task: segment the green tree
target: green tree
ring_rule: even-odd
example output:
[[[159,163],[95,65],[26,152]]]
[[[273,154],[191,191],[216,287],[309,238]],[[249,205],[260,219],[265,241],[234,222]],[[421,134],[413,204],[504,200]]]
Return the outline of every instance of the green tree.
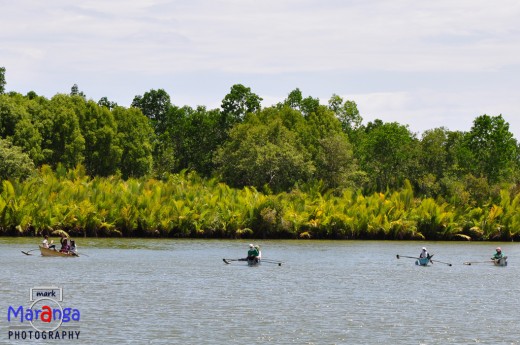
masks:
[[[36,92],[34,91],[29,91],[26,95],[26,97],[30,100],[36,99],[38,96]]]
[[[22,97],[17,97],[20,95],[12,95],[4,94],[0,96],[0,137],[5,138],[10,137],[14,135],[16,126],[23,118],[27,118],[28,114]]]
[[[466,133],[461,131],[446,131],[447,136],[446,147],[447,154],[446,159],[447,163],[447,171],[444,175],[448,174],[460,178],[468,172],[462,168],[467,165],[467,161],[472,159],[471,156],[471,152],[465,143],[465,139]]]
[[[308,116],[312,113],[317,111],[320,105],[318,98],[314,98],[310,96],[304,98],[300,89],[297,88],[291,91],[285,100],[277,105],[279,109],[286,106],[292,108],[290,109],[299,110],[303,116]]]
[[[349,134],[360,127],[362,122],[362,118],[359,113],[357,105],[354,101],[344,101],[339,95],[333,94],[328,103],[329,105],[329,109],[333,111],[336,116],[340,121],[342,126],[342,130],[346,133]]]
[[[178,161],[176,154],[179,150],[179,146],[182,141],[182,130],[181,132],[183,117],[182,110],[172,105],[169,94],[163,89],[156,90],[152,89],[142,95],[135,96],[132,103],[132,107],[139,109],[149,121],[152,127],[153,132],[148,140],[151,145],[153,161],[153,168],[156,176],[162,176],[168,173],[174,172],[178,166]],[[146,165],[145,161],[141,162]]]
[[[278,120],[290,131],[295,133],[299,138],[298,140],[303,141],[302,139],[306,138],[308,135],[307,128],[308,130],[308,121],[302,115],[301,111],[290,108],[290,107],[278,104],[277,106],[266,108],[250,119],[254,121],[259,121],[264,124],[267,124],[273,121]]]
[[[415,179],[415,168],[417,165],[417,141],[414,135],[409,131],[407,127],[394,122],[390,123],[383,123],[380,119],[369,123],[364,130],[364,134],[362,138],[358,153],[361,167],[372,180],[373,185],[368,188],[372,190],[384,191],[388,188],[392,189],[396,189],[402,186],[406,179]]]
[[[261,108],[261,102],[263,99],[256,94],[252,92],[250,88],[240,84],[236,84],[232,86],[230,91],[224,98],[221,103],[223,123],[228,128],[232,127],[236,123],[241,123],[247,113],[253,113],[258,112]]]
[[[13,144],[20,147],[26,153],[27,153],[34,163],[38,165],[43,161],[44,157],[41,146],[42,144],[42,137],[36,125],[28,118],[24,118],[16,124],[14,135],[12,136]]]
[[[218,125],[220,117],[220,112],[218,109],[208,110],[204,107],[200,106],[195,109],[185,112],[185,118],[183,130],[183,138],[182,149],[177,153],[179,157],[181,169],[195,170],[200,174],[207,177],[211,176],[215,169],[214,162],[214,156],[218,148],[223,143],[220,141],[221,135]]]
[[[0,95],[4,93],[5,93],[5,89],[6,81],[5,74],[6,70],[5,67],[0,67]]]
[[[318,153],[315,160],[316,169],[315,178],[323,180],[325,184],[325,188],[335,189],[349,187],[358,187],[355,183],[355,175],[358,171],[358,166],[353,154],[352,148],[346,135],[340,133],[321,139]]]
[[[119,144],[119,139],[117,135],[117,126],[114,117],[108,108],[99,106],[93,101],[88,101],[86,107],[84,116],[80,117],[80,124],[81,132],[85,140],[84,161],[83,163],[88,173],[94,176],[108,176],[114,174],[119,166],[121,160],[122,150]]]
[[[154,136],[152,139],[154,163],[154,172],[156,176],[164,176],[165,174],[177,172],[187,167],[188,163],[186,161],[187,154],[185,150],[187,125],[187,116],[194,110],[190,107],[186,106],[181,108],[171,105],[165,114],[159,130],[156,126]]]
[[[21,147],[13,146],[8,140],[0,139],[0,181],[8,179],[24,179],[30,176],[34,171],[34,164],[28,155],[22,151]]]
[[[472,165],[466,167],[473,175],[487,177],[489,184],[511,179],[513,172],[518,169],[519,157],[518,144],[509,130],[509,124],[505,121],[501,115],[495,116],[482,115],[476,118],[471,129],[467,134],[465,140],[465,144],[472,153],[471,159],[466,161]]]
[[[165,132],[167,128],[167,118],[172,106],[169,94],[163,89],[153,90],[145,92],[143,96],[135,96],[131,106],[140,109],[144,115],[150,119],[156,134],[161,134]]]
[[[298,129],[298,134],[305,146],[312,156],[315,159],[320,147],[320,140],[331,137],[342,133],[340,121],[335,117],[334,113],[325,106],[318,106],[317,108],[307,115],[303,114],[305,126]]]
[[[34,101],[17,93],[0,95],[0,137],[8,138],[12,141],[13,145],[21,147],[23,151],[28,154],[35,164],[39,164],[43,159],[41,147],[42,138],[38,128],[40,120],[29,112],[39,108],[38,104]]]
[[[127,109],[122,107],[116,107],[112,112],[117,124],[117,133],[119,144],[121,150],[121,158],[119,168],[123,178],[147,176],[151,171],[153,161],[152,156],[152,145],[151,141],[153,137],[153,131],[148,120],[138,108],[131,108]]]
[[[42,150],[44,157],[44,162],[55,168],[60,162],[65,168],[73,168],[82,163],[84,159],[85,140],[81,132],[77,111],[78,109],[75,102],[74,97],[58,94],[45,104],[39,113],[39,117],[42,139]],[[84,103],[81,97],[77,99]]]
[[[297,181],[307,181],[311,176],[315,169],[304,147],[298,143],[296,135],[283,126],[280,120],[274,120],[267,124],[255,123],[251,120],[250,122],[238,125],[231,130],[230,139],[218,152],[215,159],[221,174],[225,182],[236,187],[253,186],[257,188],[266,187],[274,192],[289,190]]]
[[[109,101],[107,97],[102,97],[98,102],[97,104],[100,106],[108,108],[110,111],[119,105],[115,102]]]
[[[79,88],[77,84],[74,84],[71,88],[70,96],[79,96],[84,99],[86,99],[86,95],[81,91],[80,92]]]
[[[419,161],[421,170],[423,174],[428,173],[434,174],[438,178],[442,178],[448,167],[448,163],[447,159],[448,155],[448,135],[449,131],[443,127],[425,131],[422,135],[420,142],[420,147],[421,149]]]
[[[319,100],[320,99],[309,96],[305,98],[304,98],[301,103],[301,110],[303,115],[305,116],[309,116],[314,113],[318,112],[318,110],[320,106]]]
[[[418,163],[417,172],[418,178],[415,184],[417,185],[419,193],[432,197],[437,196],[440,191],[439,181],[448,173],[448,139],[449,131],[443,127],[425,131],[422,135],[419,146],[420,150],[418,157]]]
[[[297,110],[301,110],[301,107],[300,109],[302,103],[303,97],[301,90],[297,88],[290,92],[288,96],[280,106],[287,106],[293,109]]]

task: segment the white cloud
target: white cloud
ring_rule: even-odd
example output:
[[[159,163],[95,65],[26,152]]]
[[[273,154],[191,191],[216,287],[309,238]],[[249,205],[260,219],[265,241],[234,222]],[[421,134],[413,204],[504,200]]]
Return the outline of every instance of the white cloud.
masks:
[[[218,104],[233,83],[241,83],[263,91],[260,97],[281,100],[294,88],[299,87],[310,95],[328,98],[332,93],[357,95],[359,108],[369,116],[384,116],[422,128],[437,124],[465,127],[483,110],[493,113],[510,112],[511,121],[520,117],[512,80],[518,80],[520,55],[518,18],[520,14],[520,1],[503,0],[498,3],[481,0],[419,2],[412,0],[383,1],[379,0],[191,0],[123,0],[109,1],[20,0],[3,3],[0,24],[0,64],[7,69],[7,88],[22,92],[33,90],[47,96],[68,91],[75,82],[93,98],[105,96],[127,106],[133,97],[152,88],[163,88],[184,100],[197,104]]]

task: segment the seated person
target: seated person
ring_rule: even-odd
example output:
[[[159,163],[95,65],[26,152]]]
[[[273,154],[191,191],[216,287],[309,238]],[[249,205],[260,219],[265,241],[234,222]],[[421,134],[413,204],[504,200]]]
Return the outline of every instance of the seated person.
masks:
[[[70,243],[71,244],[70,248],[70,252],[75,253],[73,254],[77,254],[77,246],[74,240],[71,240]]]
[[[502,252],[500,247],[497,247],[496,250],[495,254],[490,258],[493,260],[499,260],[503,258],[504,256]]]
[[[48,249],[52,249],[56,250],[54,243],[53,245],[53,241],[52,239],[49,245],[48,239],[48,235],[45,235],[44,238],[43,242],[42,240],[42,245],[43,247]]]
[[[259,251],[258,247],[256,245],[256,247],[252,244],[250,244],[247,256],[247,260],[253,260],[258,261]]]
[[[69,252],[71,246],[70,243],[70,239],[69,239],[63,235],[60,241],[61,245],[60,253],[61,252],[65,252],[65,253]]]

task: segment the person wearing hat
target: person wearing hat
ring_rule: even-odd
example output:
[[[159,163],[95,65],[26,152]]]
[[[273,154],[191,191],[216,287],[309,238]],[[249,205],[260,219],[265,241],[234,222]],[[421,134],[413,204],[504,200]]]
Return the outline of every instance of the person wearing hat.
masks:
[[[495,254],[490,258],[493,260],[497,260],[502,259],[504,255],[503,254],[500,247],[497,247],[496,250]]]
[[[429,258],[429,254],[426,248],[427,247],[422,247],[422,250],[419,256],[419,258]]]
[[[249,260],[256,260],[259,255],[259,251],[258,246],[254,246],[253,244],[249,244],[249,248],[247,256],[248,261]]]

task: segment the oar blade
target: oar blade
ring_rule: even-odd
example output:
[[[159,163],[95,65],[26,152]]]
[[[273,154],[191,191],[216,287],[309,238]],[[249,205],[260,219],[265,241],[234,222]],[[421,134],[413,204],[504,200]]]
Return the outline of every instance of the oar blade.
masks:
[[[227,260],[223,258],[223,262],[227,264],[229,264],[232,263]]]
[[[21,251],[23,254],[31,256],[29,255],[33,255],[28,252],[22,251]]]

